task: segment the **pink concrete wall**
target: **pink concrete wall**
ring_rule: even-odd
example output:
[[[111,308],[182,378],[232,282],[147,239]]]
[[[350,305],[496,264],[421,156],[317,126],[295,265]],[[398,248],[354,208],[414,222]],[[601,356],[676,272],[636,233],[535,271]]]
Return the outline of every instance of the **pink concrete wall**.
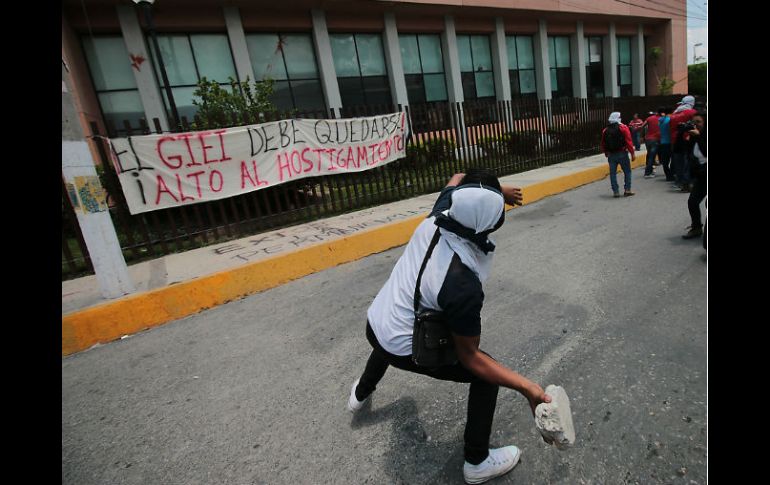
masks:
[[[455,16],[455,29],[457,33],[466,34],[490,34],[495,32],[495,22],[494,17],[490,16],[486,17],[463,17]]]
[[[576,33],[577,29],[577,25],[576,22],[562,21],[547,21],[546,27],[548,35],[568,35]]]
[[[401,14],[396,14],[396,21],[398,32],[429,33],[442,33],[444,30],[444,18],[440,15],[427,15],[418,17],[408,16]]]
[[[240,13],[244,31],[248,32],[253,31],[266,31],[275,32],[278,25],[281,31],[295,31],[308,32],[312,31],[312,17],[310,11],[299,11],[289,16],[284,12],[256,9],[253,7],[245,7],[240,9]]]
[[[616,36],[633,36],[637,34],[638,28],[636,24],[627,24],[616,22],[615,23]]]
[[[667,11],[676,10],[684,11],[686,0],[659,0],[653,3],[646,3],[642,5],[629,5],[633,2],[624,3],[613,0],[389,0],[393,4],[415,4],[445,6],[456,6],[466,8],[476,7],[506,9],[527,10],[533,10],[547,12],[567,12],[585,14],[593,14],[646,17],[650,18],[667,19],[672,16],[668,13],[661,12],[657,10]]]
[[[609,21],[584,21],[584,35],[609,35]]]
[[[687,40],[686,19],[680,18],[676,18],[671,20],[671,33],[672,43],[664,44],[667,46],[675,46],[671,55],[671,69],[673,73],[672,79],[676,80],[676,84],[673,89],[673,93],[681,93],[686,94],[688,89],[687,48],[686,50]]]
[[[535,34],[538,30],[538,22],[536,18],[527,19],[523,18],[514,19],[506,17],[504,19],[504,26],[507,34]]]
[[[380,32],[384,31],[384,15],[380,12],[369,12],[365,11],[353,12],[346,12],[326,11],[326,18],[327,27],[330,32]]]

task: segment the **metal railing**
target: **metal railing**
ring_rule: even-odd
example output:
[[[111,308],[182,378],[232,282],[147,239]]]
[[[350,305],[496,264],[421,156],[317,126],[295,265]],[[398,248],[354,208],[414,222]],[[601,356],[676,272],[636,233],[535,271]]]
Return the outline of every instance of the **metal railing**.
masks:
[[[126,122],[119,128],[110,124],[106,133],[99,133],[96,123],[92,123],[92,141],[100,155],[102,182],[107,192],[110,211],[126,261],[130,263],[195,248],[440,190],[451,176],[472,166],[489,168],[499,177],[598,153],[601,133],[611,111],[620,111],[626,123],[634,112],[646,113],[661,105],[672,107],[681,96],[651,97],[539,100],[444,102],[407,106],[360,106],[342,108],[342,118],[374,115],[406,110],[410,128],[405,158],[362,172],[319,176],[279,185],[225,199],[131,215],[108,153],[106,137],[147,134],[160,131],[158,120],[153,120],[154,130],[143,120],[137,128]],[[67,279],[91,273],[93,269],[72,207],[62,185],[62,278]],[[261,122],[289,118],[333,118],[333,112],[296,113],[280,116],[266,116]],[[254,122],[233,117],[233,126]],[[190,124],[183,118],[183,129],[190,130]]]

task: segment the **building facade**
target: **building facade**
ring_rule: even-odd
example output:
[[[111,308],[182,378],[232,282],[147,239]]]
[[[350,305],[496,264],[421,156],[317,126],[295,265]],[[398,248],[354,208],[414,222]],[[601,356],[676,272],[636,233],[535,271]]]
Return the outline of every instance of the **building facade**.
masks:
[[[167,79],[163,80],[148,23],[141,7],[128,0],[63,0],[62,57],[73,78],[73,93],[85,131],[95,122],[103,133],[108,123],[121,129],[157,118],[160,129],[169,130],[172,118],[166,93],[170,87],[179,116],[192,121],[196,108],[192,102],[196,85],[202,78],[226,85],[230,78],[240,81],[270,78],[275,81],[273,101],[280,110],[324,111],[338,117],[343,106],[408,105],[441,101],[497,100],[614,97],[655,95],[660,77],[675,80],[674,93],[687,92],[686,36],[686,2],[682,0],[639,1],[597,0],[293,0],[157,0],[150,9]],[[661,53],[654,63],[649,59],[654,47]]]

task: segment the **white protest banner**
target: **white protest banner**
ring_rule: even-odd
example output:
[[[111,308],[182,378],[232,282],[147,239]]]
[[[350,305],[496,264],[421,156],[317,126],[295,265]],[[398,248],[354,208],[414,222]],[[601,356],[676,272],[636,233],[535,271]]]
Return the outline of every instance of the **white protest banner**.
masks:
[[[246,126],[184,133],[170,133],[111,139],[115,167],[131,214],[221,199],[308,177],[367,170],[404,157],[407,133],[405,112],[337,120],[292,119]]]

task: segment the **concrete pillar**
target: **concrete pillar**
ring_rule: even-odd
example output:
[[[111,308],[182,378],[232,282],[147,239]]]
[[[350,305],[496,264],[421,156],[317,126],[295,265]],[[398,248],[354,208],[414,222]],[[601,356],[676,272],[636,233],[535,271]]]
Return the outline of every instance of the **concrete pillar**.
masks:
[[[547,26],[546,21],[541,19],[538,25],[538,31],[535,35],[533,45],[534,49],[537,91],[538,99],[551,99],[550,64],[548,49]]]
[[[537,95],[539,100],[546,100],[544,111],[542,104],[540,115],[546,122],[549,127],[552,123],[551,101],[552,97],[550,74],[550,63],[548,46],[547,27],[546,21],[541,19],[538,23],[538,31],[535,35],[533,44],[536,75]]]
[[[142,58],[146,61],[138,64],[138,68],[132,68],[149,127],[154,131],[153,118],[158,118],[162,129],[168,131],[169,125],[163,100],[161,95],[159,83],[156,78],[149,53],[145,43],[143,32],[137,18],[136,11],[133,5],[120,5],[116,7],[123,38],[129,55]],[[132,62],[129,58],[125,62]]]
[[[319,9],[311,9],[313,29],[313,38],[316,56],[320,73],[322,86],[327,107],[332,110],[337,118],[341,117],[340,110],[342,106],[340,93],[336,75],[324,11]]]
[[[605,97],[619,97],[618,74],[617,76],[618,55],[615,23],[611,22],[609,28],[609,32],[603,41],[603,62],[605,93]]]
[[[409,104],[401,55],[395,16],[391,11],[384,14],[385,29],[384,34],[384,44],[385,56],[390,86],[394,104],[405,106]]]
[[[511,100],[511,96],[508,61],[504,23],[502,17],[495,17],[495,32],[492,36],[491,40],[492,56],[494,76],[495,88],[498,100]]]
[[[454,18],[449,15],[445,15],[444,20],[444,30],[441,35],[441,40],[445,69],[445,75],[447,83],[448,99],[451,108],[452,103],[457,103],[458,116],[454,109],[450,109],[450,114],[453,124],[456,128],[459,134],[458,146],[467,146],[468,142],[466,127],[464,121],[463,107],[464,97],[463,93],[455,27]]]
[[[571,36],[571,54],[572,66],[571,66],[573,86],[573,96],[579,98],[587,98],[586,61],[586,40],[584,34],[584,25],[582,21],[578,21],[577,24],[576,34]]]
[[[237,7],[228,6],[224,6],[223,11],[229,40],[235,64],[236,72],[238,77],[241,82],[245,82],[247,78],[252,81],[256,81],[251,63],[239,10]]]
[[[631,39],[632,85],[632,94],[635,96],[646,96],[646,85],[644,67],[645,54],[644,51],[644,45],[643,24],[638,24],[637,34]]]
[[[452,16],[446,15],[444,19],[445,28],[441,36],[441,41],[444,60],[444,64],[446,69],[445,73],[448,91],[448,98],[450,102],[464,102],[464,97],[461,79],[459,57],[457,46],[454,18]]]
[[[115,230],[109,213],[104,194],[91,154],[80,123],[72,92],[72,81],[64,62],[62,68],[62,175],[95,271],[96,277],[102,296],[106,298],[116,298],[135,291],[135,287],[131,281]]]

